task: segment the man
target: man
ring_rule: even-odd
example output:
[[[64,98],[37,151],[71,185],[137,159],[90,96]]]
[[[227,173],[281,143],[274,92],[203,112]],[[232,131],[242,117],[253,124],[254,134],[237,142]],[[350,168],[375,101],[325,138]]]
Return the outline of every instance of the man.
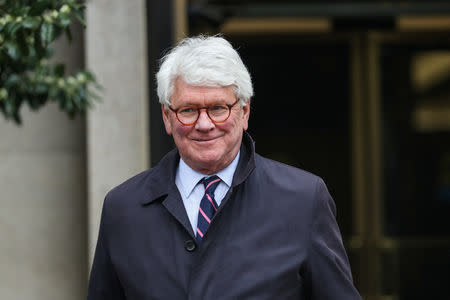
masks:
[[[250,75],[237,53],[224,38],[199,36],[185,39],[164,57],[157,76],[158,94],[166,130],[173,138],[177,148],[166,155],[157,166],[130,179],[109,192],[104,203],[98,240],[88,291],[88,300],[140,299],[196,300],[207,299],[278,299],[361,299],[353,285],[351,272],[336,220],[334,203],[321,179],[309,173],[262,157],[255,153],[253,141],[246,132],[250,113],[250,101],[253,91]]]

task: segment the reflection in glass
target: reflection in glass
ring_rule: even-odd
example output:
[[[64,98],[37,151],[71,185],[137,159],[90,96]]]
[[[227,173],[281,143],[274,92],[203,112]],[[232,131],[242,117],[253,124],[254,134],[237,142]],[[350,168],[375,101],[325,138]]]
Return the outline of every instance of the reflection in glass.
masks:
[[[383,176],[384,234],[393,239],[395,247],[387,250],[382,256],[383,272],[383,293],[398,295],[399,299],[447,299],[450,263],[450,47],[425,46],[418,44],[410,43],[399,45],[386,44],[381,47],[380,57],[382,146],[383,154]]]
[[[335,200],[338,211],[337,219],[345,239],[349,237],[352,228],[350,174],[351,167],[350,154],[350,97],[349,42],[343,41],[320,39],[304,41],[299,37],[293,36],[283,37],[277,36],[264,38],[253,37],[240,39],[236,37],[233,42],[252,74],[255,92],[251,105],[252,109],[249,126],[249,132],[255,138],[257,152],[265,156],[306,170],[322,176]]]
[[[448,191],[450,184],[450,169],[448,161],[450,156],[450,50],[430,50],[405,46],[387,46],[382,47],[382,103],[384,188],[385,214],[385,234],[396,236],[437,235],[450,234],[450,195]]]

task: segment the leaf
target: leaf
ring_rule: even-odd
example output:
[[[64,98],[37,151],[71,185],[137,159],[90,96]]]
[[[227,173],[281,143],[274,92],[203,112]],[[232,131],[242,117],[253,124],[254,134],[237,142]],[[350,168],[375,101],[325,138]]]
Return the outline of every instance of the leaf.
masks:
[[[51,7],[52,1],[53,0],[42,0],[40,1],[33,1],[32,0],[33,4],[28,14],[34,16],[42,14],[47,8]]]
[[[51,43],[55,38],[55,27],[54,25],[50,23],[44,22],[41,27],[40,36],[41,36],[41,40],[47,45]]]
[[[94,74],[88,71],[86,71],[82,73],[87,77],[87,79],[90,81],[96,81]]]
[[[6,87],[11,87],[15,85],[19,82],[19,76],[17,74],[13,74],[11,75],[6,79],[5,84]]]
[[[88,96],[87,97],[87,93],[86,89],[80,86],[80,88],[78,90],[79,94],[82,99],[86,99]]]
[[[22,23],[24,28],[33,29],[35,29],[40,25],[41,21],[39,17],[26,17]]]
[[[17,15],[28,15],[29,11],[30,11],[31,7],[27,5],[22,5],[19,9]]]
[[[44,57],[48,59],[52,57],[53,56],[55,52],[54,48],[49,47],[45,49],[45,53]]]
[[[70,14],[66,13],[61,13],[58,15],[58,19],[60,23],[63,27],[65,27],[71,24],[72,20]]]
[[[16,110],[13,114],[13,118],[16,123],[20,125],[22,124],[22,120],[21,118],[18,110]]]
[[[7,50],[8,55],[14,60],[18,60],[20,57],[21,56],[20,49],[17,43],[13,41],[9,41],[5,43],[5,46]]]
[[[29,53],[28,48],[27,42],[23,31],[19,31],[17,35],[15,40],[17,43],[19,48],[19,52],[23,57],[27,57]]]
[[[34,65],[36,60],[37,60],[36,58],[37,54],[36,49],[34,43],[33,45],[29,45],[28,50],[27,48],[28,56],[29,56],[28,59],[30,62],[30,64]]]
[[[39,59],[45,56],[46,52],[46,50],[43,46],[43,44],[41,38],[40,31],[36,31],[34,32],[34,36],[35,44],[34,42],[36,53],[36,55],[38,58]]]
[[[56,97],[55,96],[55,101],[57,101],[59,105],[60,109],[64,110],[65,104],[65,98],[63,93],[58,93]]]
[[[22,104],[22,99],[18,98],[14,104],[12,116],[16,123],[21,124],[21,119],[19,113],[20,108]]]
[[[54,69],[55,75],[59,77],[63,77],[65,72],[65,65],[61,64],[57,64]]]
[[[86,5],[84,4],[83,4],[76,3],[72,4],[72,7],[76,10],[78,10],[85,9]]]
[[[72,36],[71,32],[70,27],[65,27],[67,28],[64,28],[65,33],[68,41],[71,42],[72,42],[73,39]]]
[[[79,22],[84,26],[82,27],[86,27],[86,23],[83,18],[82,14],[79,12],[74,12],[74,15]]]
[[[83,110],[82,103],[81,105],[82,100],[81,100],[79,95],[77,94],[76,93],[73,97],[73,101],[75,105],[78,110]]]
[[[93,100],[101,101],[102,100],[101,96],[91,90],[88,90],[87,94],[89,98],[85,101],[87,101],[91,102],[91,98]],[[89,104],[91,104],[90,102]]]
[[[48,93],[48,89],[46,85],[42,84],[37,84],[35,87],[35,93],[38,94],[44,94]]]
[[[58,95],[59,91],[57,88],[51,88],[48,93],[49,97],[52,99],[56,99]]]
[[[5,106],[5,111],[7,116],[10,117],[14,113],[15,107],[15,99],[13,98],[11,99],[8,100],[10,101],[6,101]]]
[[[14,36],[17,31],[18,30],[22,27],[22,23],[11,23],[13,22],[9,23],[5,26],[5,30],[6,34],[11,35],[9,36]]]
[[[33,110],[37,110],[39,108],[40,104],[37,98],[38,97],[32,97],[32,98],[28,100],[29,107]]]
[[[68,112],[73,112],[74,108],[73,104],[70,98],[66,97],[64,97],[65,106],[65,110]]]

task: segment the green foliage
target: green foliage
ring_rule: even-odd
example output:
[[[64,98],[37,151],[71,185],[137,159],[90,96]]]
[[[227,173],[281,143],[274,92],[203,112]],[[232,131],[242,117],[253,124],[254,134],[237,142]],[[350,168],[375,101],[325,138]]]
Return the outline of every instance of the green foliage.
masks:
[[[91,72],[82,70],[71,76],[66,76],[63,64],[49,64],[48,59],[54,54],[50,44],[64,32],[69,40],[71,40],[70,24],[76,19],[85,26],[83,15],[84,5],[75,0],[0,0],[0,110],[6,118],[21,124],[20,109],[23,104],[28,104],[31,109],[37,110],[49,101],[56,101],[62,110],[72,117],[85,112],[98,97],[92,90],[92,86],[97,90],[101,89]]]

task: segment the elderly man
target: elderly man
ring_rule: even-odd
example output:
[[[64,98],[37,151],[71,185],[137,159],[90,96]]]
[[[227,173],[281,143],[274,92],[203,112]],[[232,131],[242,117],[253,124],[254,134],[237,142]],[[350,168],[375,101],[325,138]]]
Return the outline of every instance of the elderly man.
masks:
[[[255,153],[254,143],[246,131],[250,113],[250,100],[253,90],[250,76],[238,54],[226,40],[220,37],[206,37],[200,36],[183,40],[163,58],[157,77],[159,99],[166,130],[173,138],[177,147],[163,158],[157,166],[134,177],[110,191],[105,199],[96,251],[89,284],[88,300],[143,299],[162,299],[173,300],[230,299],[284,300],[291,299],[361,299],[354,286],[348,261],[335,218],[335,205],[322,180],[315,175],[262,157]]]

